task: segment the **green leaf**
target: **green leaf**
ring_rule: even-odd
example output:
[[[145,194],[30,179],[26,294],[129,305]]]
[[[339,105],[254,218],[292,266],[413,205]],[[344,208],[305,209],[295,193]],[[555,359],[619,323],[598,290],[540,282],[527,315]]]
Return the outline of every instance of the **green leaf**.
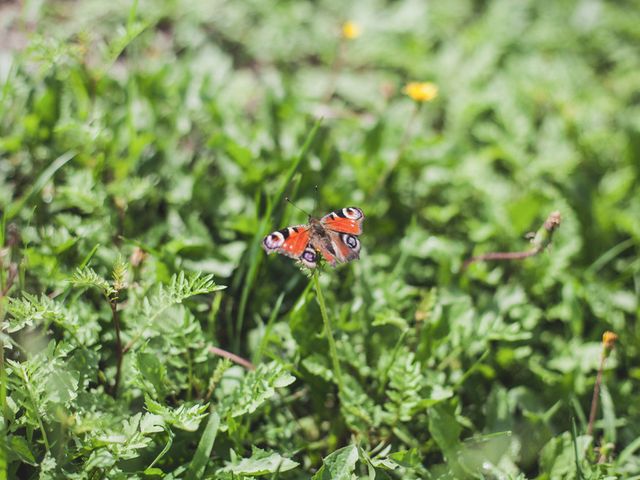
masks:
[[[540,455],[540,470],[551,478],[568,478],[578,476],[582,471],[582,463],[585,458],[586,452],[592,441],[591,437],[586,435],[576,436],[574,441],[570,432],[565,432],[559,436],[552,438],[543,448]]]
[[[211,411],[207,424],[198,444],[197,448],[186,475],[187,480],[198,479],[202,478],[212,450],[217,434],[220,423],[220,418],[216,411]]]
[[[239,385],[232,392],[226,392],[219,405],[219,411],[222,418],[228,416],[233,417],[237,417],[254,412],[269,399],[275,395],[276,389],[286,387],[295,381],[295,377],[291,376],[279,363],[273,362],[266,364],[261,364],[253,371],[248,372]],[[221,430],[226,430],[227,426],[223,424]]]
[[[38,193],[55,174],[60,169],[68,162],[76,156],[77,152],[66,152],[54,160],[33,182],[24,195],[6,207],[3,217],[3,223],[12,219],[19,213],[32,196]]]
[[[98,275],[91,267],[86,267],[82,269],[77,269],[72,278],[71,282],[74,286],[82,288],[96,288],[102,291],[102,292],[107,298],[116,293],[116,291],[107,280]]]
[[[269,452],[256,447],[252,447],[252,455],[248,458],[243,458],[227,464],[222,470],[224,472],[229,472],[235,475],[246,476],[259,476],[289,471],[297,467],[299,463],[289,459],[275,452]]]
[[[601,387],[602,413],[603,413],[604,440],[613,444],[617,444],[616,423],[616,417],[614,403],[608,388],[604,383]]]
[[[415,354],[409,351],[407,347],[403,347],[397,356],[388,373],[389,379],[389,388],[387,391],[387,395],[390,400],[384,407],[395,414],[400,421],[410,421],[418,407],[422,404],[423,398],[421,391],[424,385],[425,380],[421,372],[421,368],[419,363],[415,361]]]
[[[9,451],[15,455],[19,457],[20,460],[33,466],[38,465],[35,458],[29,447],[29,443],[22,437],[18,436],[9,436],[8,440],[9,447]]]
[[[201,405],[197,404],[189,406],[185,405],[181,405],[174,409],[164,406],[145,395],[145,403],[149,412],[161,416],[166,423],[179,429],[193,432],[197,430],[201,420],[205,417],[208,404]]]
[[[156,395],[162,398],[165,396],[166,368],[165,364],[161,362],[157,355],[143,352],[138,352],[136,356],[137,360],[138,369],[144,380],[150,383],[155,391]]]
[[[420,453],[418,448],[413,448],[409,450],[402,450],[392,453],[388,457],[398,464],[405,467],[412,468],[421,465],[421,460]]]
[[[26,327],[39,326],[45,323],[63,322],[70,314],[64,307],[45,295],[38,298],[23,291],[23,298],[10,298],[7,311],[10,315],[8,322],[3,327],[10,333],[16,332]]]
[[[358,451],[357,446],[352,444],[335,451],[323,459],[323,465],[312,478],[315,480],[350,480],[356,478],[353,473],[358,459]]]
[[[428,415],[429,419],[428,424],[429,431],[436,443],[440,448],[449,464],[452,471],[456,476],[464,475],[462,468],[458,461],[458,453],[460,449],[460,444],[459,437],[462,429],[448,406],[444,404],[438,404],[433,407],[428,409]]]

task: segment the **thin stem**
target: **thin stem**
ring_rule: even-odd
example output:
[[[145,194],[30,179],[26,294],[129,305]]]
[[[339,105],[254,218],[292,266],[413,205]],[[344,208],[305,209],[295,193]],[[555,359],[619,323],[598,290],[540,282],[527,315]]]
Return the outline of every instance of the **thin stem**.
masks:
[[[118,312],[117,308],[118,302],[117,293],[115,297],[110,299],[110,304],[112,312],[112,316],[114,323],[116,334],[116,346],[117,366],[112,395],[116,398],[120,380],[123,358],[123,349],[121,339],[121,330]]]
[[[593,432],[594,425],[598,407],[598,403],[600,388],[601,383],[603,374],[604,366],[606,359],[606,348],[604,346],[601,354],[600,365],[598,370],[593,392],[590,412],[587,430],[587,434],[591,436]]]
[[[208,347],[209,352],[213,354],[221,357],[226,358],[250,370],[255,370],[255,366],[247,360],[237,355],[222,349],[212,346]]]
[[[466,260],[463,266],[463,270],[467,268],[470,264],[478,261],[493,260],[517,260],[527,258],[539,254],[541,250],[537,248],[532,250],[527,251],[515,252],[493,252],[476,256]]]
[[[193,367],[190,352],[188,348],[185,353],[186,359],[187,360],[188,378],[187,401],[190,401],[192,397],[192,392],[194,380],[193,377]]]
[[[463,263],[462,270],[466,270],[470,264],[478,261],[491,260],[518,260],[523,259],[537,255],[542,252],[551,244],[552,236],[559,226],[561,222],[561,216],[559,211],[551,212],[541,227],[534,233],[528,234],[534,247],[526,251],[514,252],[493,252],[480,255],[469,258]]]
[[[337,350],[330,319],[327,313],[326,307],[319,281],[319,274],[317,270],[313,274],[313,279],[317,300],[320,307],[321,315],[323,319],[326,334],[329,345],[330,354],[333,366],[334,374],[337,381],[339,393],[341,395],[344,391],[344,386],[342,374],[338,357]]]
[[[265,327],[264,332],[255,355],[253,359],[254,363],[259,363],[261,360],[265,349],[268,343],[271,331],[276,318],[280,310],[284,297],[284,291],[278,298]]]
[[[4,357],[4,339],[0,339],[0,413],[2,417],[0,424],[0,448],[5,459],[7,451],[6,445],[7,421],[8,415],[6,399],[7,390],[6,386],[7,380]],[[4,316],[4,298],[0,297],[0,332],[3,332]],[[6,478],[6,462],[2,462],[0,465],[0,478]]]

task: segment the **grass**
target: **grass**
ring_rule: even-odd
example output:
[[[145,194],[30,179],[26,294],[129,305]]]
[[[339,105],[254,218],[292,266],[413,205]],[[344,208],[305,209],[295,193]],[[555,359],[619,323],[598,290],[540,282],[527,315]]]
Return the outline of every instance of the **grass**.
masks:
[[[638,10],[633,2],[415,2],[411,0],[368,2],[100,2],[4,2],[0,8],[0,270],[0,410],[0,478],[511,478],[640,478],[640,414],[634,397],[639,387],[640,210]],[[366,212],[360,260],[310,276],[287,257],[265,255],[259,244],[268,232],[307,221],[284,197],[308,212],[315,207],[315,185],[319,186],[318,214],[353,205]],[[407,82],[437,84],[438,96],[419,104],[402,92]],[[542,224],[556,210],[562,218],[551,239]],[[614,346],[602,345],[607,330],[618,334]]]

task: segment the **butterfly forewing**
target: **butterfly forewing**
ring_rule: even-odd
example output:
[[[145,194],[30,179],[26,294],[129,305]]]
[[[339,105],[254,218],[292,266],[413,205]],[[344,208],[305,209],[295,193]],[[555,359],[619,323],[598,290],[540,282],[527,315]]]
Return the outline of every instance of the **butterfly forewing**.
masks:
[[[362,224],[365,217],[363,211],[356,207],[348,207],[331,212],[320,219],[320,222],[327,228],[337,232],[348,233],[354,235],[360,235],[362,232]]]

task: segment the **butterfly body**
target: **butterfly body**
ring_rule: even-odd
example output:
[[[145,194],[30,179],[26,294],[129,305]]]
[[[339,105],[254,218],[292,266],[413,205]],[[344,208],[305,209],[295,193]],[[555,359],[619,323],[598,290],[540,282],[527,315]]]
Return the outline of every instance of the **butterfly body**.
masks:
[[[358,237],[362,232],[362,224],[365,217],[361,209],[354,207],[348,207],[330,213],[319,219],[309,216],[309,224],[293,226],[273,232],[265,237],[263,241],[263,247],[267,253],[280,253],[296,259],[309,268],[316,268],[320,256],[332,266],[359,258],[359,254],[361,246]]]

